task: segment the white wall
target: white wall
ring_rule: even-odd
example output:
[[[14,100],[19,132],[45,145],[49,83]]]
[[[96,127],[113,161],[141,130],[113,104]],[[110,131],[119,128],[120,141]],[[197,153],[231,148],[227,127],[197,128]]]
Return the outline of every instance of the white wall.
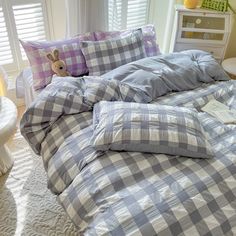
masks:
[[[155,25],[157,36],[157,40],[160,47],[163,53],[168,52],[170,43],[171,37],[174,21],[174,5],[177,4],[182,3],[182,0],[164,0],[166,1],[160,0],[150,0],[150,12],[149,23],[151,23]]]

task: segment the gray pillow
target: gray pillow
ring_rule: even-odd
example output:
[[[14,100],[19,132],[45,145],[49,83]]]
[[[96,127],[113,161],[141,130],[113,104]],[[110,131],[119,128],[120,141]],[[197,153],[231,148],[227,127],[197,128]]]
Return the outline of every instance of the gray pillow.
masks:
[[[143,38],[141,29],[135,31],[130,35],[123,38],[114,39],[103,41],[85,41],[81,42],[81,49],[86,61],[86,64],[89,70],[89,75],[101,75],[109,71],[127,63],[138,60],[142,58],[146,57],[145,49],[143,43]]]
[[[93,113],[94,115],[94,133],[92,139],[92,145],[96,148],[94,149],[105,151],[109,149],[119,151],[132,151],[158,153],[162,153],[172,155],[184,156],[196,158],[209,158],[213,157],[213,153],[211,149],[210,145],[206,139],[204,131],[199,121],[197,113],[194,110],[182,107],[177,107],[162,105],[135,103],[113,102],[101,101],[95,105]]]

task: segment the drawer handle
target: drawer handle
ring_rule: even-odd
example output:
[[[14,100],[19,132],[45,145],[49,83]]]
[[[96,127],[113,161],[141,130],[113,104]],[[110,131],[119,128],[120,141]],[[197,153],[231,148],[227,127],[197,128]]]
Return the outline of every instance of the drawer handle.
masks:
[[[202,20],[199,18],[197,19],[196,20],[196,24],[201,24]]]

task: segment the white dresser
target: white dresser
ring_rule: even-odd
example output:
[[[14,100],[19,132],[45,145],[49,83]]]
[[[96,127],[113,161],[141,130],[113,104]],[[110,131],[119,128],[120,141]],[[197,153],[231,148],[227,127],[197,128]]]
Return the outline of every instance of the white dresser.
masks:
[[[220,63],[224,58],[225,53],[227,46],[231,30],[232,20],[232,14],[229,12],[225,12],[225,13],[197,8],[195,9],[187,9],[182,5],[175,5],[176,13],[173,33],[172,38],[170,52],[176,52],[189,49],[198,49],[210,52]]]

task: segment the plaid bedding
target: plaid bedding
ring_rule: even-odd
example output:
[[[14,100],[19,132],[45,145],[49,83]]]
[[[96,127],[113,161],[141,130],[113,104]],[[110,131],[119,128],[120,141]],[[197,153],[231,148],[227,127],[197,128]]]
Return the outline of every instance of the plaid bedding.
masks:
[[[63,206],[73,221],[84,235],[206,235],[236,235],[236,229],[236,125],[225,125],[203,112],[201,118],[202,123],[209,136],[209,140],[215,152],[215,158],[202,160],[179,157],[171,157],[166,155],[131,152],[114,152],[110,151],[92,161],[80,171],[71,184],[58,196],[58,200]],[[172,95],[172,99],[159,99],[159,103],[172,105],[183,104],[183,100],[192,100],[192,104],[201,104],[203,100],[205,103],[214,97],[222,101],[229,106],[235,107],[235,95],[236,81],[231,81],[207,86],[206,88],[200,88],[190,92],[186,92],[182,94]],[[186,103],[187,108],[191,105]]]
[[[209,144],[203,128],[198,118],[198,113],[193,109],[182,107],[162,105],[137,103],[130,103],[118,101],[114,102],[102,101],[94,105],[93,114],[93,136],[91,140],[91,143],[96,150],[107,151],[107,150],[122,151],[134,151],[139,152],[165,154],[195,158],[209,158],[213,157],[213,153]]]
[[[21,125],[22,133],[37,153],[42,155],[48,176],[48,185],[51,190],[58,195],[58,200],[78,228],[78,232],[82,235],[236,235],[236,125],[224,125],[216,119],[205,113],[199,113],[199,118],[203,127],[207,134],[209,142],[213,148],[215,155],[212,159],[195,159],[178,156],[170,156],[162,154],[131,152],[117,152],[113,151],[101,152],[94,150],[90,143],[93,132],[93,126],[92,106],[97,102],[103,100],[124,100],[130,102],[136,102],[162,104],[194,108],[198,110],[209,101],[214,98],[232,108],[236,108],[236,81],[205,83],[192,90],[175,93],[169,93],[161,97],[151,97],[144,91],[115,80],[102,80],[103,86],[92,86],[92,84],[100,83],[98,78],[79,79],[66,78],[61,86],[56,86],[57,81],[46,89],[24,115]]]
[[[123,38],[119,38],[102,41],[85,41],[81,42],[81,49],[85,58],[87,66],[89,70],[89,75],[101,75],[113,69],[130,62],[136,61],[139,59],[146,57],[146,54],[143,42],[143,36],[142,31],[143,30],[139,29],[135,31]]]

